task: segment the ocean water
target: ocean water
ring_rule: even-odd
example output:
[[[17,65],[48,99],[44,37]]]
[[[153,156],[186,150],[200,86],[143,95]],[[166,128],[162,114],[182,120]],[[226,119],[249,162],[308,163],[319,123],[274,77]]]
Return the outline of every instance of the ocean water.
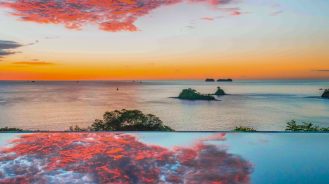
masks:
[[[100,119],[105,111],[110,111],[118,109],[138,109],[157,116],[172,128],[183,131],[230,130],[237,126],[249,126],[259,130],[284,130],[287,121],[293,120],[302,121],[311,121],[321,126],[329,126],[329,100],[318,98],[323,93],[320,89],[329,88],[329,81],[294,80],[288,81],[281,81],[245,81],[223,82],[183,81],[145,81],[141,82],[123,81],[37,81],[33,83],[29,81],[0,81],[0,127],[17,127],[27,129],[56,130],[66,130],[70,125],[88,126],[96,119]],[[182,89],[193,88],[203,93],[214,93],[217,86],[221,86],[229,95],[217,98],[220,101],[187,101],[171,98],[177,96]]]

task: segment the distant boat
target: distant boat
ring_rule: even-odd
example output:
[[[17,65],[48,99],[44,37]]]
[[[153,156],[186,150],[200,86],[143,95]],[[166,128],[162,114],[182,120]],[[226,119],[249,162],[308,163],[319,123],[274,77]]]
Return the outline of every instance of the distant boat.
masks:
[[[37,81],[32,81],[30,82],[35,83]]]
[[[218,79],[217,82],[232,82],[233,80],[229,78],[227,79]]]
[[[215,80],[210,78],[208,78],[204,80],[206,81],[204,82],[215,82]]]

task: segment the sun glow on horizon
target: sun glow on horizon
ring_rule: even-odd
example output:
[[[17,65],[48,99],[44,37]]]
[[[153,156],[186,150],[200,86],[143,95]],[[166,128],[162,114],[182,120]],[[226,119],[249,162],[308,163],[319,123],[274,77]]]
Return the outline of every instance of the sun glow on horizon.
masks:
[[[250,79],[329,79],[329,54],[328,45],[329,39],[328,30],[329,2],[286,1],[270,1],[262,3],[254,0],[248,0],[244,2],[215,0],[216,1],[202,0],[146,1],[142,0],[132,1],[113,1],[112,3],[103,1],[87,1],[77,6],[78,1],[49,1],[49,6],[44,6],[36,1],[9,0],[0,0],[1,29],[0,36],[0,80],[146,80],[203,79],[208,77],[219,78]],[[74,16],[70,16],[68,12],[74,12]]]

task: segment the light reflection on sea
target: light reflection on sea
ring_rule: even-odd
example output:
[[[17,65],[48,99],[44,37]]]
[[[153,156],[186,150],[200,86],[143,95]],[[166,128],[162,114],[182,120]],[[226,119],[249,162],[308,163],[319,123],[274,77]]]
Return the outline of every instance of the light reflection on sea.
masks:
[[[243,81],[206,83],[202,81],[145,81],[141,83],[128,81],[119,82],[107,81],[77,81],[59,82],[37,81],[33,83],[29,81],[12,82],[0,81],[0,127],[8,126],[29,129],[54,130],[63,130],[72,125],[87,126],[97,118],[102,118],[103,112],[118,109],[139,109],[146,113],[155,114],[168,125],[177,130],[230,130],[237,126],[250,126],[260,130],[283,130],[286,122],[293,119],[314,122],[321,126],[329,126],[329,100],[318,98],[321,94],[320,88],[329,88],[329,81]],[[182,89],[190,87],[204,93],[213,93],[219,85],[230,95],[220,97],[218,101],[186,101],[170,98],[178,95]]]

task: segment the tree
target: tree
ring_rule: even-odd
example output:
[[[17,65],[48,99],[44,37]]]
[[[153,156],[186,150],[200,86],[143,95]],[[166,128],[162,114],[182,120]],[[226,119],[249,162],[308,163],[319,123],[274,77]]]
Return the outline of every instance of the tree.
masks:
[[[314,123],[304,122],[300,124],[296,124],[298,123],[294,120],[290,120],[292,121],[287,122],[286,131],[299,132],[310,132],[308,131],[315,132],[325,132],[329,131],[329,127],[325,127],[321,128],[320,127],[313,124]]]
[[[86,129],[81,128],[77,126],[73,127],[70,127],[70,131],[83,131],[87,130],[94,131],[174,131],[173,129],[163,124],[163,123],[157,116],[150,114],[144,114],[138,110],[131,110],[121,109],[123,110],[118,110],[107,112],[103,115],[103,120],[96,119],[92,125]]]

